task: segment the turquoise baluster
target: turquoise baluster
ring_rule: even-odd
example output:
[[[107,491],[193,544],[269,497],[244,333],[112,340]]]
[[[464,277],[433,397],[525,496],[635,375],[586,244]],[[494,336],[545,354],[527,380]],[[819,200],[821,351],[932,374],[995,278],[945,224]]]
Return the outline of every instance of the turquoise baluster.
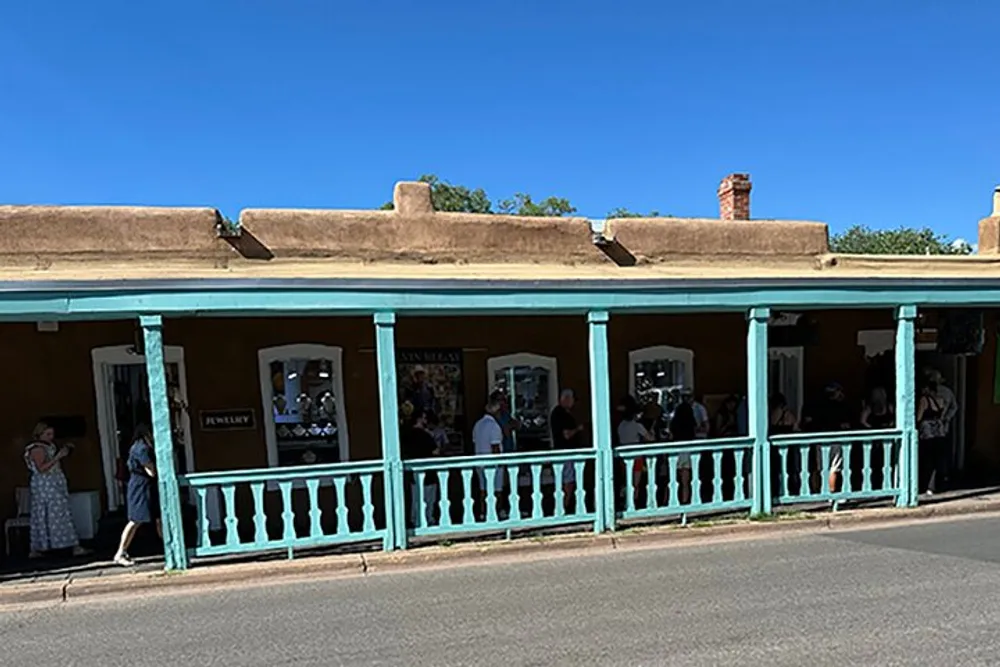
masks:
[[[701,505],[701,481],[699,472],[700,470],[701,452],[695,452],[691,454],[691,463],[692,489],[690,503],[692,505]]]
[[[263,545],[268,542],[267,521],[264,505],[264,482],[255,482],[250,485],[254,506],[254,526],[255,530],[254,541],[256,545]]]
[[[647,471],[647,500],[645,509],[649,510],[653,510],[657,507],[656,488],[656,469],[657,457],[653,456],[646,456],[645,459]]]
[[[576,497],[575,508],[575,514],[581,514],[586,513],[585,500],[586,500],[585,491],[583,484],[585,462],[579,461],[574,464],[577,482],[575,490]],[[613,502],[613,493],[610,502]],[[596,508],[598,512],[601,509]]]
[[[674,508],[680,506],[679,491],[680,487],[678,477],[678,465],[679,463],[677,455],[669,455],[667,458],[669,481],[668,487],[669,495],[667,507]]]
[[[531,464],[532,490],[532,507],[531,518],[534,519],[542,518],[543,514],[542,507],[543,494],[541,488],[541,480],[542,464]],[[555,484],[561,484],[561,479],[555,478]]]
[[[853,445],[850,443],[845,443],[842,448],[843,455],[842,472],[842,493],[846,495],[851,494],[853,490],[852,485],[850,464]]]
[[[225,520],[226,532],[226,536],[225,541],[227,546],[234,546],[239,544],[238,527],[238,520],[236,515],[235,500],[235,487],[231,484],[227,484],[222,486],[226,516]]]
[[[337,529],[336,534],[339,536],[345,536],[350,533],[349,514],[349,510],[348,501],[346,493],[346,479],[344,475],[339,475],[334,478],[337,500],[336,514],[337,518]]]
[[[516,518],[521,519],[520,502],[519,469],[517,466],[511,466],[506,469],[508,480],[508,487],[510,490],[509,500],[510,512],[508,519],[512,520]]]
[[[812,496],[812,491],[809,470],[810,445],[801,445],[798,447],[800,460],[800,485],[799,496],[804,498]]]
[[[206,547],[210,546],[210,532],[207,508],[207,488],[203,487],[196,488],[199,535],[200,535],[198,547]]]
[[[745,452],[742,448],[735,451],[735,468],[734,491],[734,502],[742,502],[746,500],[744,473]]]
[[[789,493],[789,480],[790,474],[788,464],[788,459],[789,447],[786,445],[778,445],[778,450],[780,462],[779,481],[780,479],[780,492],[782,497],[788,497]]]
[[[560,476],[563,470],[564,465],[568,466],[570,464],[553,465],[553,473],[556,478],[555,492],[554,499],[555,504],[554,513],[556,517],[561,517],[565,516],[565,495]],[[578,486],[579,488],[582,478],[577,475]],[[556,470],[558,470],[560,475],[556,475]]]
[[[872,491],[872,474],[871,465],[872,443],[871,441],[865,441],[863,445],[863,480],[862,484],[864,493]]]
[[[717,504],[721,504],[723,499],[722,486],[722,451],[716,451],[712,454],[713,466],[713,502]]]
[[[416,515],[416,526],[420,528],[427,528],[426,513],[426,503],[424,490],[425,486],[426,473],[422,471],[415,474],[415,479],[417,500],[417,506],[414,511]]]
[[[472,485],[472,480],[473,470],[470,468],[461,469],[462,484],[463,488],[463,511],[461,524],[464,525],[475,523],[474,508],[474,501]],[[491,494],[487,493],[487,497],[486,502],[489,503],[489,498]],[[484,468],[484,477],[487,475]]]
[[[372,495],[372,475],[368,473],[359,475],[362,488],[363,496],[363,510],[364,516],[363,531],[368,534],[375,532],[375,523],[374,516],[375,510]]]
[[[293,542],[296,538],[294,522],[294,514],[292,498],[292,481],[280,481],[278,483],[282,500],[283,540],[287,543]]]
[[[318,494],[320,483],[320,479],[308,479],[306,482],[308,491],[310,510],[309,508],[310,524],[310,537],[321,537],[323,534],[321,522],[321,511]]]
[[[451,509],[450,490],[451,486],[450,481],[450,475],[451,471],[446,470],[441,472],[440,476],[441,484],[441,491],[439,495],[440,518],[440,526],[446,528],[452,527]]]
[[[484,473],[486,484],[486,522],[489,524],[494,524],[498,521],[496,480],[498,473],[502,475],[503,468],[491,467],[484,469]]]
[[[625,456],[623,460],[625,464],[626,474],[626,505],[628,514],[636,512],[635,499],[635,492],[633,474],[635,462],[638,457]]]

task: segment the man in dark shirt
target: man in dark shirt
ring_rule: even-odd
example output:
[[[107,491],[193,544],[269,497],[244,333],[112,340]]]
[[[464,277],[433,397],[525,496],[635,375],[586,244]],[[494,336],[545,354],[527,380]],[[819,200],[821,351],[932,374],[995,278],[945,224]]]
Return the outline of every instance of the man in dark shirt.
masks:
[[[430,458],[440,455],[440,450],[428,428],[429,415],[425,409],[413,413],[411,424],[404,429],[401,435],[401,455],[404,460],[417,460]],[[416,475],[408,472],[406,481],[411,493],[410,520],[415,527],[420,525],[421,509],[423,509],[426,525],[434,525],[438,501],[439,489],[437,475],[433,472],[425,474],[422,492],[424,508],[421,508],[421,494],[418,488]]]
[[[575,396],[572,390],[566,388],[561,392],[559,404],[553,410],[550,416],[550,426],[552,438],[552,445],[554,450],[578,449],[583,447],[582,436],[584,429],[583,425],[579,424],[572,412],[575,402]],[[562,481],[567,513],[572,513],[575,502],[576,477],[574,465],[568,462],[562,466]]]

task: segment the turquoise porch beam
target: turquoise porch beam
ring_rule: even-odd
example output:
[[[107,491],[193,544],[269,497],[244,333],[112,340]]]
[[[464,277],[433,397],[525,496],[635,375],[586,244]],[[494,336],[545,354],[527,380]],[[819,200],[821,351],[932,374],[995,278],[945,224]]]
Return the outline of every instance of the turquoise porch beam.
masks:
[[[898,463],[900,491],[897,504],[902,507],[912,507],[917,505],[919,493],[918,484],[918,441],[916,419],[915,321],[917,317],[917,307],[913,305],[905,305],[897,308],[896,313],[895,365],[896,385],[896,404],[897,426],[903,434]]]
[[[770,514],[772,510],[769,433],[768,326],[770,318],[770,309],[765,307],[751,308],[748,315],[747,346],[747,371],[748,375],[747,394],[748,422],[749,436],[755,441],[751,465],[751,476],[750,491],[752,503],[751,514],[755,516]]]
[[[377,312],[374,316],[376,331],[376,352],[380,409],[380,422],[382,437],[383,480],[386,529],[384,550],[405,549],[407,545],[404,478],[401,456],[397,380],[396,373],[395,312]]]
[[[161,315],[142,315],[139,320],[143,333],[145,362],[147,375],[157,479],[164,545],[166,570],[182,570],[187,568],[187,555],[185,547],[179,488],[175,467],[173,433],[163,348]]]
[[[605,311],[591,311],[588,315],[592,429],[592,435],[596,451],[595,472],[595,533],[614,529],[615,523],[614,468],[612,446],[610,381],[608,351],[608,331],[609,313]]]
[[[367,289],[331,287],[286,287],[274,290],[261,283],[249,288],[240,282],[228,287],[191,282],[186,289],[162,289],[133,280],[128,290],[102,289],[98,286],[60,287],[58,283],[49,289],[32,291],[0,283],[0,320],[17,321],[138,317],[142,312],[157,312],[164,316],[215,316],[368,314],[381,311],[411,314],[501,313],[535,313],[543,311],[581,315],[591,311],[636,312],[745,311],[767,302],[771,307],[810,310],[846,308],[896,308],[900,303],[946,307],[976,307],[1000,303],[1000,280],[984,285],[974,280],[942,283],[935,280],[882,283],[876,278],[837,288],[836,281],[816,279],[773,285],[714,284],[709,287],[699,286],[696,281],[663,282],[660,287],[636,286],[627,281],[609,281],[603,286],[554,287],[544,282],[495,283],[479,287],[449,288],[433,284],[419,290],[380,284]]]

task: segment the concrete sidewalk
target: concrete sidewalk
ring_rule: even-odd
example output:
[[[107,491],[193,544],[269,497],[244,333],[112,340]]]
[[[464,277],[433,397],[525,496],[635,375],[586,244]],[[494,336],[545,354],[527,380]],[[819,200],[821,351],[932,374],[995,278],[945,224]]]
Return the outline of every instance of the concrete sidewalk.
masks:
[[[163,573],[161,560],[147,559],[134,569],[124,570],[106,561],[67,566],[25,576],[0,585],[0,608],[32,604],[53,604],[93,598],[191,591],[207,587],[252,585],[347,576],[364,576],[375,572],[489,562],[514,558],[551,558],[587,550],[665,547],[689,543],[693,540],[738,539],[885,526],[889,524],[1000,512],[1000,489],[948,493],[922,500],[921,506],[912,509],[870,508],[814,513],[807,511],[776,515],[762,520],[734,519],[696,521],[686,526],[627,527],[609,534],[574,533],[503,540],[419,547],[401,552],[363,552],[329,555],[303,555],[291,561],[275,554],[263,555],[248,562],[203,563],[185,572]]]

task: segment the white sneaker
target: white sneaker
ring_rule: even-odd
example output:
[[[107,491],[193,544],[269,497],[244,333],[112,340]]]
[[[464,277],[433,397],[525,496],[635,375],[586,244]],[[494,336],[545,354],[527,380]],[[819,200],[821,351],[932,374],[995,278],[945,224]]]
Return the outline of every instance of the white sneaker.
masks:
[[[122,567],[134,567],[135,563],[128,554],[116,554],[113,560],[113,563]]]

